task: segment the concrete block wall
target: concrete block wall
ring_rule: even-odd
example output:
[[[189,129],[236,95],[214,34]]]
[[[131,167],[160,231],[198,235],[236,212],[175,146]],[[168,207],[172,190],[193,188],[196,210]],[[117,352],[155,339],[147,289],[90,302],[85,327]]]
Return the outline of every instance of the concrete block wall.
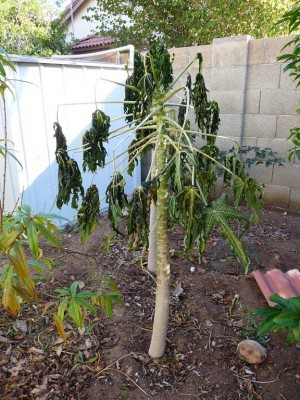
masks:
[[[283,69],[285,65],[276,61],[276,57],[281,54],[281,49],[292,37],[287,37],[255,40],[247,35],[218,39],[214,39],[212,45],[170,49],[170,53],[175,55],[173,67],[176,75],[201,51],[203,58],[203,71],[210,98],[217,101],[220,107],[221,119],[219,134],[236,140],[241,146],[246,145],[271,148],[282,156],[292,145],[287,139],[290,129],[296,126],[300,127],[300,116],[295,114],[295,110],[300,101],[300,90],[296,90],[294,82]],[[251,167],[250,174],[261,182],[265,184],[265,204],[300,211],[300,162],[294,160],[291,164],[286,160],[285,167],[267,167],[261,166]],[[232,147],[232,143],[219,140],[219,144],[225,148]],[[197,72],[196,67],[189,69],[193,78]]]

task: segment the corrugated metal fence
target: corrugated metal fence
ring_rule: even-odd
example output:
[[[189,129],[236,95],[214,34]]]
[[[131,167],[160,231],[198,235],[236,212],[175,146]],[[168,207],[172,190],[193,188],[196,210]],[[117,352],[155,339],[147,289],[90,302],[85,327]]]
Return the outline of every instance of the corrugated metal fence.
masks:
[[[55,202],[57,191],[57,165],[55,159],[55,143],[53,125],[57,120],[62,126],[68,142],[68,149],[75,149],[81,146],[82,135],[90,125],[92,112],[96,109],[96,100],[99,108],[109,115],[112,119],[124,114],[122,104],[102,104],[101,101],[121,101],[124,97],[124,87],[98,79],[104,78],[124,83],[127,76],[125,65],[118,65],[87,61],[76,61],[13,56],[13,60],[17,69],[15,85],[15,99],[7,95],[7,110],[9,137],[14,143],[15,154],[22,164],[22,169],[11,157],[9,161],[6,202],[5,211],[11,211],[17,203],[29,204],[36,213],[42,211],[60,213],[67,218],[72,219],[76,212],[68,206],[64,206],[60,211],[56,209]],[[114,171],[112,162],[92,179],[98,187],[102,197]],[[113,151],[117,145],[116,155],[125,151],[132,138],[128,137],[124,141],[122,136],[109,141],[107,161],[111,159]],[[140,171],[137,167],[133,178],[128,177],[126,191],[131,193],[140,180]],[[76,149],[68,153],[77,160],[81,166],[82,153]],[[1,103],[0,137],[4,137],[4,117]],[[84,188],[89,186],[92,178],[92,174],[84,174]],[[111,130],[125,124],[123,119],[113,122]],[[126,161],[122,161],[119,170],[126,165]],[[100,208],[105,209],[107,203],[103,202]],[[116,165],[121,162],[117,160]]]

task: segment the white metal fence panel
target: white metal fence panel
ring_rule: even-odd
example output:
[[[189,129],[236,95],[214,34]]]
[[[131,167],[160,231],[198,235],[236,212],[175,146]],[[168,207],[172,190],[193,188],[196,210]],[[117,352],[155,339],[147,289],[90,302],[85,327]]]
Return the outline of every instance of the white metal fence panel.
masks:
[[[100,104],[104,101],[118,101],[124,99],[124,88],[115,84],[98,79],[104,78],[124,83],[127,75],[124,65],[118,65],[82,61],[50,60],[38,58],[26,58],[13,56],[17,71],[15,86],[15,98],[7,95],[7,117],[9,137],[14,142],[15,154],[22,164],[22,169],[13,159],[9,158],[7,192],[5,209],[10,212],[17,203],[29,204],[35,212],[45,211],[58,213],[69,219],[73,218],[76,213],[70,206],[65,206],[59,211],[55,205],[57,190],[57,165],[55,159],[55,145],[53,123],[58,121],[61,125],[66,136],[71,157],[75,158],[81,166],[82,160],[82,153],[77,150],[70,150],[80,147],[82,135],[90,125],[92,114],[97,106],[109,115],[112,119],[124,114],[122,104]],[[113,162],[104,169],[100,171],[94,176],[90,174],[84,174],[84,188],[88,187],[92,181],[98,186],[101,196],[105,195],[105,190],[113,174]],[[124,133],[125,140],[121,137],[110,140],[107,148],[108,152],[107,161],[111,160],[115,149],[117,155],[125,151],[132,138]],[[136,168],[133,178],[127,176],[126,192],[131,194],[134,188],[140,181],[140,168]],[[115,161],[119,171],[123,169],[127,161],[120,163],[126,155]],[[4,137],[4,116],[1,110],[0,137]],[[124,120],[114,121],[111,130],[125,124]],[[101,209],[105,209],[107,205],[104,200],[101,204]]]

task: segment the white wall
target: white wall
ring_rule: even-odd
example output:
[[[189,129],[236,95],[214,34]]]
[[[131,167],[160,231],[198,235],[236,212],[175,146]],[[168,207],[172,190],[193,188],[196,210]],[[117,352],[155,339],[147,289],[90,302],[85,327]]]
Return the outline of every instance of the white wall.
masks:
[[[70,219],[77,213],[68,206],[64,206],[60,212],[55,206],[55,201],[57,193],[57,165],[55,159],[55,151],[56,143],[54,137],[53,123],[57,121],[58,104],[69,103],[79,103],[72,106],[59,105],[58,120],[62,127],[67,139],[69,149],[80,146],[82,134],[90,125],[92,112],[95,112],[95,91],[97,101],[112,101],[121,100],[125,97],[123,87],[97,79],[101,77],[124,83],[127,76],[124,66],[111,65],[94,62],[76,62],[12,56],[17,70],[16,78],[31,83],[21,82],[16,82],[16,94],[14,99],[9,95],[7,99],[9,137],[14,141],[15,154],[23,165],[23,169],[14,161],[10,158],[9,165],[6,205],[6,211],[12,210],[21,197],[24,204],[29,204],[35,213],[42,211],[60,213]],[[98,187],[102,197],[113,173],[113,168],[111,164],[97,175],[93,181]],[[124,114],[122,104],[100,104],[97,106],[113,118]],[[133,178],[128,177],[127,192],[131,193],[140,180],[140,171],[138,167]],[[117,138],[109,142],[107,161],[112,158],[112,152],[121,140]],[[127,138],[117,150],[117,154],[125,150],[132,138]],[[70,156],[75,158],[81,166],[82,153],[70,152]],[[88,187],[91,181],[92,175],[87,173],[84,177],[84,187]],[[3,112],[0,112],[0,138],[4,137],[3,126]],[[125,124],[124,119],[113,123],[112,128]],[[103,201],[101,205],[102,209],[106,208],[107,204]],[[0,165],[0,178],[2,175],[3,166]],[[82,102],[90,102],[93,104],[83,105]],[[126,166],[125,161],[120,168]]]

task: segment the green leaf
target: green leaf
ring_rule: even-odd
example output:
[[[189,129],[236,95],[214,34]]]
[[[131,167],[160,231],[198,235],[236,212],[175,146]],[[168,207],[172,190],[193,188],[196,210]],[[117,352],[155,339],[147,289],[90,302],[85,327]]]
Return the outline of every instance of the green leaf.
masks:
[[[45,218],[52,220],[58,220],[63,221],[70,222],[70,220],[57,214],[51,213],[45,213],[41,212],[41,213],[36,214],[36,217],[40,217]]]
[[[25,276],[29,276],[29,271],[27,258],[25,250],[23,246],[17,242],[16,242],[11,252],[11,254],[16,255],[14,256],[18,259],[21,270],[22,269],[24,276],[24,277],[20,279],[24,279]]]
[[[264,316],[273,315],[278,315],[281,311],[281,310],[275,307],[271,307],[270,306],[263,308],[252,312],[253,315],[260,315]]]
[[[60,303],[58,307],[57,314],[57,315],[62,322],[64,320],[65,312],[67,308],[68,304],[68,299],[67,297],[63,299]]]
[[[295,340],[298,343],[300,343],[300,320],[299,318],[298,326],[294,327],[292,330]]]
[[[190,252],[193,246],[201,231],[201,225],[203,225],[202,214],[203,204],[203,200],[201,195],[197,187],[190,187],[185,189],[185,190],[178,194],[177,198],[178,204],[178,220],[183,226],[186,231],[184,239],[184,249],[186,253]]]
[[[76,296],[75,299],[76,302],[81,306],[85,308],[91,312],[95,314],[97,313],[94,307],[87,301],[83,298],[78,298],[80,297]]]
[[[21,234],[23,230],[22,228],[17,229],[19,230],[4,231],[0,236],[0,246],[1,252],[3,252],[7,251],[16,240]]]
[[[49,266],[35,260],[28,260],[28,264],[34,267],[37,271],[37,272],[41,273],[45,272],[45,269],[49,269],[52,267],[49,268]]]
[[[80,292],[76,294],[76,298],[93,298],[98,296],[98,293],[96,293],[87,291],[85,292]]]
[[[14,268],[14,270],[20,279],[21,280],[23,280],[28,273],[29,272],[25,269],[24,271],[23,265],[20,261],[20,260],[15,257],[11,255],[7,255],[7,257],[11,263]]]
[[[257,333],[258,336],[265,334],[272,330],[273,330],[274,327],[276,327],[276,323],[274,321],[274,317],[273,315],[269,315],[269,316],[265,318],[261,324]]]
[[[108,296],[104,295],[101,299],[100,304],[102,309],[106,312],[109,317],[112,317],[113,313],[113,310],[111,301]]]
[[[79,281],[76,281],[72,283],[70,287],[70,292],[73,298],[74,297],[75,297],[78,285],[79,285]]]
[[[76,324],[81,328],[83,327],[83,320],[82,311],[80,305],[76,303],[75,299],[73,298],[72,298],[69,304],[68,311],[69,316],[73,319]]]
[[[7,273],[2,287],[3,287],[2,303],[4,307],[4,308],[8,308],[15,317],[18,313],[20,308],[20,303],[16,295],[17,294],[12,284],[13,273],[13,269],[14,268],[10,267]]]
[[[287,300],[287,302],[290,307],[293,311],[298,312],[300,313],[300,296],[296,297],[292,297]]]
[[[14,290],[18,296],[19,296],[29,304],[31,299],[27,292],[22,288],[18,287],[14,285],[12,285]]]
[[[299,316],[297,313],[293,312],[287,312],[277,316],[274,318],[274,322],[277,324],[283,325],[285,327],[294,327],[298,325],[299,321]]]
[[[37,259],[39,256],[39,246],[37,234],[37,230],[36,229],[33,221],[32,221],[28,224],[27,229],[27,237],[30,249],[32,253],[34,258]]]
[[[60,296],[70,296],[71,294],[69,290],[65,288],[58,288],[54,290],[56,291],[54,292],[59,293]]]
[[[60,247],[59,243],[57,241],[53,236],[51,232],[44,226],[36,222],[34,222],[35,227],[43,236],[48,242],[52,244],[59,249]]]
[[[269,296],[269,300],[273,302],[278,304],[279,305],[284,308],[287,308],[289,305],[287,300],[276,294]]]
[[[204,208],[203,212],[205,216],[204,230],[204,234],[206,239],[214,226],[218,226],[224,238],[227,239],[234,253],[240,261],[244,264],[245,268],[245,273],[247,273],[249,267],[250,261],[247,255],[239,238],[235,234],[228,222],[228,220],[235,219],[243,221],[246,228],[248,225],[248,218],[235,209],[231,208],[227,205],[227,197],[224,193],[220,198],[214,201],[208,206]]]

